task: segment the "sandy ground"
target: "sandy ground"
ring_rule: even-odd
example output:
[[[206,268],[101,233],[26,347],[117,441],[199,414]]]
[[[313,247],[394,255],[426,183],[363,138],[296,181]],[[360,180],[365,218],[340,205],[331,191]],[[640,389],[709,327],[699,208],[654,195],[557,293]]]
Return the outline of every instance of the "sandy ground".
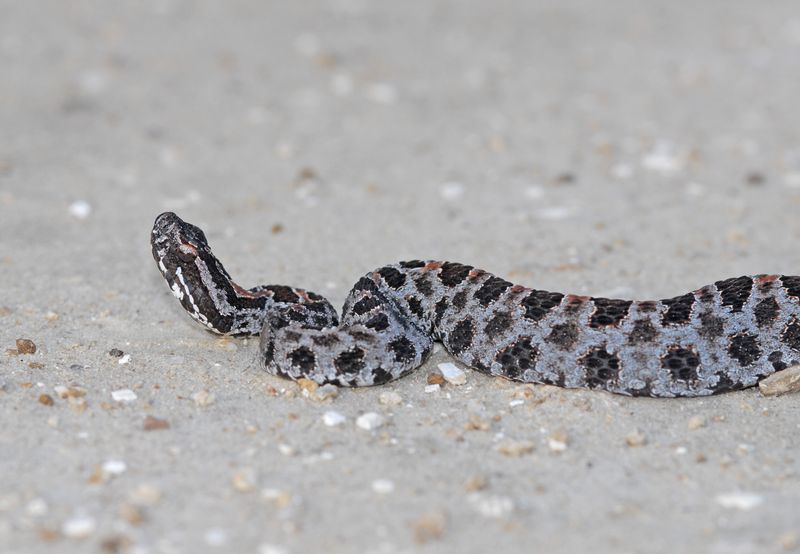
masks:
[[[205,228],[217,253],[242,284],[285,283],[317,290],[338,305],[361,273],[404,257],[463,261],[537,288],[600,295],[646,298],[674,296],[721,278],[751,273],[800,273],[800,109],[800,17],[795,0],[761,3],[725,0],[701,2],[368,2],[364,0],[305,2],[0,2],[0,552],[260,553],[353,552],[676,552],[759,553],[800,549],[800,436],[798,397],[763,398],[755,389],[706,399],[656,400],[510,384],[468,371],[467,384],[426,392],[426,377],[449,356],[441,350],[413,376],[380,388],[344,391],[326,400],[263,372],[255,364],[255,341],[220,340],[193,325],[169,293],[149,254],[148,236],[155,215],[168,209]],[[365,412],[381,415],[382,425],[367,430],[355,423]],[[32,339],[36,354],[13,354],[17,338]]]

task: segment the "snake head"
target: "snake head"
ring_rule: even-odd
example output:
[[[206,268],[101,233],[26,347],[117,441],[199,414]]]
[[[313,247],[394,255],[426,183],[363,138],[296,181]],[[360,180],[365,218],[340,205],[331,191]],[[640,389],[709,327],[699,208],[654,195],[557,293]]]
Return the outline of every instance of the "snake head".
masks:
[[[194,318],[211,330],[220,333],[226,333],[230,326],[231,315],[226,307],[226,299],[231,293],[225,285],[231,278],[211,252],[205,234],[199,228],[184,221],[173,212],[166,212],[159,215],[154,222],[151,238],[152,252],[159,269],[173,293],[179,300],[186,311]]]

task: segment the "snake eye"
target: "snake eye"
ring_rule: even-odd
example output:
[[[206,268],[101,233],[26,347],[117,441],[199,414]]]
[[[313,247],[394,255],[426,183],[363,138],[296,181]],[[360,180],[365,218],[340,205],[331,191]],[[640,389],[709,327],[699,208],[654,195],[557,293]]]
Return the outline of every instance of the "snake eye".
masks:
[[[182,243],[177,250],[177,256],[181,261],[189,263],[194,262],[198,254],[197,249],[190,244]]]

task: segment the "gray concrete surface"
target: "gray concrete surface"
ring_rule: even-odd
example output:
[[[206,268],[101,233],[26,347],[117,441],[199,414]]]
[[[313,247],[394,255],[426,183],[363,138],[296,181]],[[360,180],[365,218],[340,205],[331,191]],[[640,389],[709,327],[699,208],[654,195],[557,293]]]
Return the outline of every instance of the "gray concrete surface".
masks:
[[[680,552],[755,553],[797,550],[800,539],[799,397],[764,398],[755,390],[695,400],[632,399],[595,392],[519,386],[470,372],[467,384],[425,393],[426,377],[449,356],[440,351],[416,374],[382,388],[346,391],[327,401],[306,397],[296,385],[265,374],[254,365],[255,343],[212,338],[192,323],[171,296],[149,256],[148,235],[154,216],[168,209],[205,228],[215,250],[242,284],[286,283],[318,290],[339,305],[353,282],[366,270],[407,257],[465,261],[528,285],[560,291],[645,298],[674,296],[723,277],[759,272],[800,273],[800,109],[800,14],[794,1],[436,2],[425,1],[201,2],[161,0],[138,2],[1,2],[0,21],[0,552],[249,552],[266,554],[320,552]],[[366,411],[383,415],[384,426],[366,431],[354,423]],[[17,337],[34,341],[36,354],[13,354]],[[330,410],[346,417],[332,428],[321,417]],[[115,401],[112,391],[133,390],[135,401]]]

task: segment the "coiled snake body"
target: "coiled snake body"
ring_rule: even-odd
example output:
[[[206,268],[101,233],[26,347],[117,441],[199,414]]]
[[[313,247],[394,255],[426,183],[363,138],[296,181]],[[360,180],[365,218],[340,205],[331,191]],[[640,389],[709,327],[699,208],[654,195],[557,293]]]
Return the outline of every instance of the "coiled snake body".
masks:
[[[405,375],[423,363],[438,339],[457,360],[484,373],[524,382],[595,388],[626,395],[664,397],[709,395],[752,386],[763,377],[797,362],[800,357],[800,277],[771,275],[746,276],[723,280],[674,298],[657,301],[635,301],[579,296],[526,288],[465,264],[433,261],[408,261],[384,266],[363,276],[353,287],[344,304],[341,323],[329,301],[315,293],[283,285],[268,285],[245,289],[235,283],[212,252],[202,231],[170,212],[157,216],[151,236],[152,250],[159,269],[186,312],[212,332],[225,335],[260,335],[260,357],[267,371],[285,377],[346,386],[378,385]]]

